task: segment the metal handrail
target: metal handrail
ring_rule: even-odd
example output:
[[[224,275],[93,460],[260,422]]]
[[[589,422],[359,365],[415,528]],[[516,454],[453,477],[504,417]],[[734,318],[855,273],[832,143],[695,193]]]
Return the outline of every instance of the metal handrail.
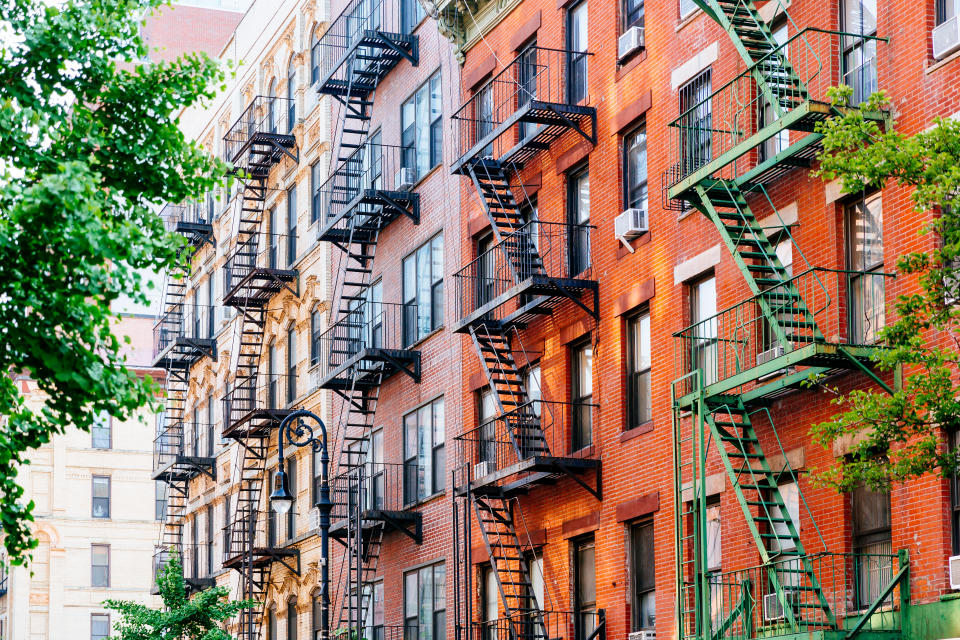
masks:
[[[404,178],[411,178],[410,183],[417,181],[414,147],[382,144],[366,141],[336,168],[319,190],[322,195],[322,219],[328,223],[338,218],[348,209],[355,206],[358,198],[367,190],[398,191],[410,189],[408,185],[401,184]],[[411,175],[402,175],[400,170],[407,170]],[[361,210],[360,213],[375,213]]]
[[[387,303],[370,301],[362,301],[355,305],[318,337],[320,355],[318,377],[323,378],[366,350],[372,349],[402,350],[413,341],[406,339],[405,331],[415,330],[418,306],[414,304]]]
[[[330,481],[333,504],[331,515],[333,522],[348,518],[352,509],[402,512],[417,502],[416,482],[419,471],[419,465],[415,463],[380,463],[369,462],[339,474]]]
[[[224,135],[223,159],[227,162],[246,167],[246,162],[238,162],[244,152],[251,144],[256,136],[269,135],[289,135],[296,123],[289,121],[290,107],[295,101],[289,97],[258,95],[253,98],[251,102],[234,122]]]
[[[154,327],[154,347],[153,354],[155,358],[172,346],[178,339],[197,340],[212,340],[216,333],[216,307],[210,305],[180,304],[167,309],[160,317]]]

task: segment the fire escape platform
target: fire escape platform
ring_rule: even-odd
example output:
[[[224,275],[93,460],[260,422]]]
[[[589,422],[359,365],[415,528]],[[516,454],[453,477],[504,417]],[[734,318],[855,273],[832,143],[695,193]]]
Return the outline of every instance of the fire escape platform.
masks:
[[[169,482],[186,481],[205,473],[214,478],[216,459],[212,457],[200,456],[177,455],[169,463],[155,470],[151,479]]]
[[[334,218],[330,218],[318,235],[318,240],[344,244],[349,243],[352,237],[358,240],[357,231],[372,237],[402,215],[410,217],[415,224],[419,224],[420,213],[419,208],[419,194],[411,191],[388,190],[368,188],[360,191],[350,201],[342,203],[343,207]],[[348,222],[354,218],[362,218],[363,222],[358,225],[352,235]]]
[[[262,307],[269,303],[270,299],[284,289],[289,288],[288,284],[297,281],[300,273],[295,269],[282,269],[262,267],[255,267],[235,286],[224,297],[224,305],[235,307]]]
[[[360,514],[361,528],[365,533],[379,527],[385,526],[407,533],[419,543],[422,536],[422,515],[419,511],[407,510],[365,509]],[[333,522],[329,533],[332,538],[339,540],[346,538],[348,534],[348,520],[344,518]]]
[[[350,46],[344,47],[338,58],[325,78],[321,80],[317,91],[322,95],[364,97],[374,90],[381,80],[402,60],[407,58],[416,66],[418,58],[418,39],[416,35],[385,32],[379,29],[364,29],[349,36],[352,41]],[[367,60],[367,64],[355,66],[351,73],[343,74],[339,73],[343,66],[351,63],[351,59],[361,48],[376,49],[375,53],[358,56],[357,59],[373,58]],[[342,75],[365,78],[362,82],[351,81],[338,75]],[[345,37],[332,32],[336,31],[331,27],[329,37]],[[317,45],[325,46],[322,38]]]
[[[374,347],[364,347],[319,379],[318,388],[344,390],[369,388],[378,385],[378,374],[382,371],[384,380],[401,370],[411,376],[415,382],[419,382],[421,373],[421,359],[419,351],[411,349],[389,349]]]
[[[468,490],[478,495],[489,493],[496,495],[524,493],[534,486],[555,484],[558,480],[576,474],[596,473],[599,480],[601,465],[600,459],[581,457],[542,456],[536,455],[497,470],[485,476],[471,481]],[[508,478],[519,475],[522,476],[505,483]],[[465,495],[461,486],[461,495]]]
[[[264,156],[256,162],[250,162],[248,170],[252,175],[265,175],[290,150],[297,147],[296,139],[293,133],[281,133],[257,130],[250,133],[234,152],[230,159],[234,164],[246,154]],[[254,145],[268,145],[275,148],[269,153],[254,149]]]
[[[534,99],[514,111],[451,165],[451,174],[467,174],[469,166],[485,159],[484,150],[515,126],[521,124],[528,126],[533,130],[504,152],[497,160],[502,164],[512,163],[521,166],[539,153],[548,149],[552,143],[570,129],[578,130],[586,139],[595,139],[596,123],[596,111],[594,107],[572,104],[541,101]],[[589,120],[591,134],[587,134],[583,126]]]
[[[214,248],[216,244],[214,237],[212,224],[195,222],[181,221],[177,221],[174,231],[185,236],[192,247],[198,247],[208,241]]]
[[[159,353],[154,359],[153,367],[169,369],[188,369],[204,357],[209,355],[215,362],[217,358],[217,344],[215,338],[189,338],[181,335],[176,337],[169,346]]]
[[[251,562],[254,567],[263,567],[271,565],[275,561],[283,562],[289,558],[297,558],[299,561],[299,550],[291,547],[252,547],[252,558]],[[239,554],[225,559],[223,563],[224,568],[228,568],[242,570],[246,554]]]
[[[542,274],[534,274],[474,310],[462,318],[452,326],[452,331],[458,333],[467,333],[472,324],[483,320],[492,312],[516,298],[524,297],[525,301],[518,302],[517,308],[501,319],[500,323],[506,326],[523,326],[536,318],[552,314],[553,310],[566,299],[573,299],[581,306],[579,299],[585,293],[592,293],[592,308],[596,311],[599,286],[596,280],[576,278],[560,278]]]
[[[267,437],[270,433],[271,429],[277,427],[281,421],[296,409],[278,409],[256,408],[232,420],[222,433],[223,436],[237,439],[251,436],[256,437]]]

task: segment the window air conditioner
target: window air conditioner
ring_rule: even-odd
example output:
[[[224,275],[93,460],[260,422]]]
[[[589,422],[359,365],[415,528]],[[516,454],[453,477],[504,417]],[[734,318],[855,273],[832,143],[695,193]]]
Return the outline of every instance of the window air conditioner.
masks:
[[[948,561],[948,572],[951,589],[960,590],[960,555],[950,557]]]
[[[312,507],[308,512],[308,527],[310,530],[319,529],[320,525],[320,511],[318,507]]]
[[[954,17],[935,27],[932,34],[933,40],[933,54],[936,59],[941,59],[952,53],[960,48],[960,16],[954,16]]]
[[[777,344],[771,348],[757,354],[756,359],[756,363],[758,366],[769,362],[780,356],[784,355],[785,351],[782,344]]]
[[[628,635],[628,640],[656,640],[656,634],[655,630],[649,629],[651,630],[645,630],[630,632]]]
[[[481,461],[483,462],[476,463],[474,467],[474,478],[482,478],[492,474],[495,471],[493,461]]]
[[[618,40],[618,59],[622,60],[626,57],[644,46],[644,28],[637,26],[632,26],[621,35]]]
[[[765,621],[774,621],[783,619],[785,616],[785,611],[777,593],[764,594],[763,601],[763,615]],[[792,606],[798,603],[798,592],[792,591],[784,591],[784,600]]]
[[[416,178],[414,168],[405,168],[398,169],[395,179],[396,190],[401,191],[409,191],[413,186],[416,181]]]
[[[625,210],[615,218],[614,224],[616,237],[632,252],[634,250],[629,246],[629,241],[647,232],[648,231],[647,220],[647,211],[635,208],[631,208]]]

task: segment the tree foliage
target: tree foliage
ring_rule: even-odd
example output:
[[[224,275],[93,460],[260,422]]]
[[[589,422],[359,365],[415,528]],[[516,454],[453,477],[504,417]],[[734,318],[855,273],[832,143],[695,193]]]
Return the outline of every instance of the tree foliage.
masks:
[[[166,565],[157,575],[157,585],[163,604],[162,609],[153,609],[138,602],[108,600],[104,603],[106,608],[118,612],[122,619],[113,626],[120,634],[113,637],[117,640],[230,640],[231,636],[221,628],[222,623],[237,615],[242,609],[254,607],[257,603],[250,601],[229,601],[229,590],[225,587],[213,587],[188,597],[184,581],[182,564],[178,554],[172,550]]]
[[[829,386],[838,414],[812,428],[814,439],[827,448],[840,438],[853,443],[849,456],[819,475],[820,480],[847,492],[862,484],[877,489],[932,473],[948,475],[958,470],[958,454],[945,445],[945,435],[960,427],[960,406],[955,389],[960,365],[960,342],[957,337],[960,320],[960,214],[960,121],[936,118],[929,129],[908,136],[865,116],[864,112],[892,111],[893,106],[883,91],[871,97],[861,110],[848,110],[820,124],[824,147],[816,174],[828,180],[840,179],[843,192],[852,193],[881,189],[893,183],[909,188],[915,210],[929,214],[930,222],[917,232],[936,235],[934,250],[902,254],[897,261],[898,280],[919,284],[913,292],[897,296],[892,316],[878,335],[885,348],[875,351],[874,360],[877,370],[903,372],[903,383],[892,395],[880,390],[854,390],[844,394]],[[834,105],[848,105],[849,87],[833,89]]]
[[[0,288],[0,365],[7,375],[0,376],[0,515],[5,545],[13,563],[23,563],[35,543],[29,530],[33,504],[23,502],[23,489],[15,483],[16,471],[30,449],[41,446],[71,425],[88,431],[97,413],[106,412],[122,420],[156,399],[159,389],[149,378],[141,380],[126,366],[118,339],[111,333],[111,303],[123,294],[136,302],[146,302],[147,287],[137,271],[167,269],[181,259],[182,240],[167,231],[154,211],[157,204],[195,198],[213,186],[225,168],[182,134],[176,121],[180,109],[212,95],[223,74],[214,61],[202,54],[185,55],[173,63],[146,63],[147,50],[139,35],[139,19],[159,4],[159,0],[67,0],[56,3],[33,0],[0,0]],[[49,398],[41,410],[28,407],[13,377],[27,373]]]

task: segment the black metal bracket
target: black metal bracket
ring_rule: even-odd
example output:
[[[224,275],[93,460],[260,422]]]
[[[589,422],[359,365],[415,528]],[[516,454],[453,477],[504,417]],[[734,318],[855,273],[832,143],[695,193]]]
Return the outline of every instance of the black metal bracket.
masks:
[[[422,517],[416,517],[413,523],[413,527],[405,526],[404,522],[396,519],[386,513],[381,512],[381,516],[383,520],[389,527],[406,535],[417,544],[422,544]]]
[[[412,369],[408,367],[385,351],[381,351],[382,358],[393,365],[399,370],[408,375],[412,379],[414,383],[420,383],[421,379],[420,370],[420,362],[418,357]]]
[[[410,62],[412,66],[418,66],[418,56],[416,57],[399,46],[390,38],[385,33],[378,29],[375,32],[378,38],[387,45],[387,47],[395,51]]]
[[[278,554],[272,554],[273,560],[281,564],[299,577],[301,576],[300,552],[297,549],[295,556],[285,556]],[[287,557],[295,557],[296,559],[295,566],[286,560]]]
[[[560,467],[561,471],[598,500],[602,500],[602,481],[601,466],[599,463],[595,468],[595,487],[592,487],[581,479],[578,474],[568,467],[562,460],[558,459],[556,464]]]

